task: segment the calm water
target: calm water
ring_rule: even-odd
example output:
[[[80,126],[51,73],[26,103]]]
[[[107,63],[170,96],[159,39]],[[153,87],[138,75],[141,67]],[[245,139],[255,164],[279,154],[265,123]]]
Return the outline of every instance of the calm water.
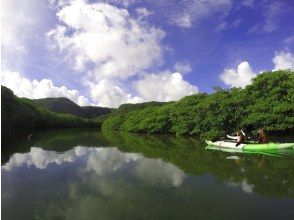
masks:
[[[205,144],[200,140],[189,138],[180,138],[165,136],[147,136],[106,132],[100,133],[93,130],[57,130],[37,133],[33,134],[32,140],[20,140],[9,146],[2,147],[2,219],[131,219],[263,219],[294,219],[294,155],[293,150],[267,154],[244,154],[205,149]]]

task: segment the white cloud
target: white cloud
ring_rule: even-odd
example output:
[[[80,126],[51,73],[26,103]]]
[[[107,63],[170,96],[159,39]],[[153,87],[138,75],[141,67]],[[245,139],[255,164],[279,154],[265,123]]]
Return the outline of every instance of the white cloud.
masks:
[[[11,66],[21,68],[24,61],[29,50],[32,45],[36,45],[41,41],[39,40],[43,37],[40,33],[46,28],[47,24],[51,18],[50,15],[50,11],[47,6],[46,1],[34,0],[26,1],[28,0],[20,0],[16,1],[6,0],[2,0],[1,3],[1,38],[2,66]]]
[[[179,2],[175,0],[167,1],[166,5],[170,22],[175,25],[181,27],[185,28],[189,28],[195,25],[197,26],[199,22],[213,15],[218,14],[222,14],[230,10],[232,4],[230,0],[208,0],[204,1],[200,0],[192,0],[182,1],[179,5]]]
[[[85,82],[90,87],[91,95],[92,99],[96,102],[101,106],[112,107],[117,107],[124,103],[136,103],[150,101],[173,101],[178,100],[184,96],[193,94],[198,92],[198,88],[195,86],[184,80],[181,74],[177,72],[173,73],[167,71],[154,74],[147,74],[141,79],[134,81],[134,89],[138,96],[135,96],[127,92],[118,82],[111,80],[107,79],[103,79],[98,82],[100,83]],[[188,64],[182,66],[178,64],[178,66],[187,71],[190,69]]]
[[[192,71],[192,67],[191,66],[188,62],[179,62],[175,64],[175,68],[176,72],[182,73],[183,74],[188,73]]]
[[[26,78],[21,74],[17,72],[3,71],[1,75],[1,84],[11,89],[17,96],[22,97],[33,99],[52,97],[66,97],[78,104],[82,106],[89,105],[89,100],[85,97],[80,95],[80,93],[76,90],[70,90],[63,86],[59,87],[54,85],[54,83],[49,79],[43,79],[39,81],[35,79],[32,81]]]
[[[219,79],[223,81],[226,84],[232,87],[241,87],[243,88],[247,85],[251,84],[251,82],[252,78],[256,77],[256,75],[252,70],[248,62],[244,61],[238,65],[237,69],[225,69],[221,74],[219,77]]]
[[[91,94],[93,100],[99,103],[98,105],[108,107],[117,107],[122,104],[125,103],[136,103],[144,101],[141,98],[137,97],[132,97],[132,95],[128,93],[123,89],[116,83],[107,79],[102,79],[96,84],[88,82],[89,86],[90,86]]]
[[[173,73],[167,71],[157,74],[149,74],[144,76],[144,78],[135,82],[135,87],[139,95],[146,101],[153,101],[151,100],[160,101],[173,101],[178,100],[184,96],[193,94],[198,92],[197,87],[184,80],[181,74],[177,72]]]
[[[83,71],[86,69],[91,69],[89,76],[93,79],[99,80],[105,78],[126,78],[133,75],[154,65],[159,65],[162,61],[163,49],[161,45],[161,41],[165,34],[162,30],[154,27],[141,24],[140,21],[133,19],[127,10],[103,3],[88,3],[84,0],[74,0],[68,5],[62,6],[58,12],[57,16],[61,24],[46,34],[55,48],[59,48],[60,51],[66,52],[67,56],[71,58],[76,70]]]
[[[138,18],[139,22],[140,21],[147,18],[148,17],[153,14],[153,12],[148,10],[149,9],[142,7],[138,7],[140,8],[136,8],[136,10],[135,10],[137,14]]]
[[[276,71],[276,70],[285,69],[289,69],[294,70],[294,55],[289,52],[277,52],[272,60],[275,66],[273,70]]]
[[[193,20],[190,14],[182,14],[180,15],[175,15],[175,17],[171,18],[171,23],[175,24],[177,26],[184,28],[191,28],[192,26],[192,20]]]
[[[120,0],[99,1],[95,3],[85,0],[49,0],[48,3],[53,12],[56,12],[58,23],[54,28],[47,32],[48,46],[52,49],[61,53],[57,56],[63,56],[66,61],[76,70],[83,73],[81,79],[89,88],[93,100],[103,106],[116,107],[124,103],[134,103],[150,100],[151,96],[142,97],[133,95],[129,92],[132,88],[127,88],[121,84],[122,80],[133,76],[139,73],[146,72],[151,68],[160,66],[163,61],[164,47],[161,42],[165,34],[162,30],[146,23],[146,18],[153,13],[146,8],[135,8],[135,17],[131,16],[127,10],[113,5],[119,5],[125,7],[135,3],[135,1],[118,1]],[[4,83],[14,91],[16,95],[23,97],[34,98],[54,97],[63,96],[67,97],[81,105],[89,105],[88,99],[75,90],[70,90],[63,86],[57,87],[50,79],[44,79],[40,81],[35,80],[31,81],[18,73],[6,72],[3,77],[7,78]],[[154,96],[155,99],[162,100],[174,100],[198,90],[187,82],[183,80],[181,75],[173,74],[169,74],[173,77],[162,77],[162,72],[156,77],[166,84],[159,96]],[[176,71],[183,73],[190,72],[192,67],[187,63],[179,63],[175,65]],[[9,77],[15,77],[15,83],[9,82]],[[138,80],[137,83],[141,93],[143,87]],[[168,91],[168,86],[173,86],[175,91]],[[179,88],[184,85],[184,89]],[[157,91],[151,91],[152,94]]]
[[[7,0],[3,0],[1,6],[2,4],[1,13],[1,20],[2,36],[1,42],[2,46],[6,46],[12,50],[16,50],[18,52],[25,52],[26,50],[25,46],[25,41],[31,37],[31,31],[40,25],[41,15],[38,10],[42,10],[43,4],[38,0],[31,0],[29,4],[26,0],[14,1]]]

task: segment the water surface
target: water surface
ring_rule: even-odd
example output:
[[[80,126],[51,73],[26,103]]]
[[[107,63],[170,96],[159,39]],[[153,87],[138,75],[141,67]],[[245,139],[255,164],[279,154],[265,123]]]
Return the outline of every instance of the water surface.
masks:
[[[16,141],[10,146],[2,147],[2,219],[9,219],[294,219],[294,169],[293,150],[272,155],[258,154],[245,154],[207,150],[203,141],[191,138],[183,138],[167,136],[151,136],[109,132],[100,133],[95,130],[54,130],[34,133],[30,141],[26,139]]]

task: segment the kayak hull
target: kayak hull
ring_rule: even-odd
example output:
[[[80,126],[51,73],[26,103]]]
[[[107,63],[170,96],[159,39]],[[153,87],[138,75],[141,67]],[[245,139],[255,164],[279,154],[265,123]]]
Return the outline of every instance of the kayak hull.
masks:
[[[207,144],[221,148],[239,149],[251,151],[271,150],[275,150],[292,148],[294,147],[294,143],[276,143],[260,144],[254,143],[244,144],[240,144],[240,145],[236,147],[236,143],[235,142],[221,141],[211,142],[213,141],[206,141]]]

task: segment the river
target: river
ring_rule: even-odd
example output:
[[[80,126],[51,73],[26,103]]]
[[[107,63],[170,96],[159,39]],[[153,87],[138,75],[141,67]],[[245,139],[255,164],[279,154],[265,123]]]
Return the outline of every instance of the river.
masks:
[[[122,133],[106,131],[102,133],[93,129],[60,129],[32,133],[31,140],[25,139],[16,140],[9,146],[2,146],[1,166],[2,186],[2,219],[68,219],[72,220],[77,219],[184,219],[294,219],[294,149],[270,154],[244,154],[205,149],[206,145],[202,140],[189,137],[157,136]]]

